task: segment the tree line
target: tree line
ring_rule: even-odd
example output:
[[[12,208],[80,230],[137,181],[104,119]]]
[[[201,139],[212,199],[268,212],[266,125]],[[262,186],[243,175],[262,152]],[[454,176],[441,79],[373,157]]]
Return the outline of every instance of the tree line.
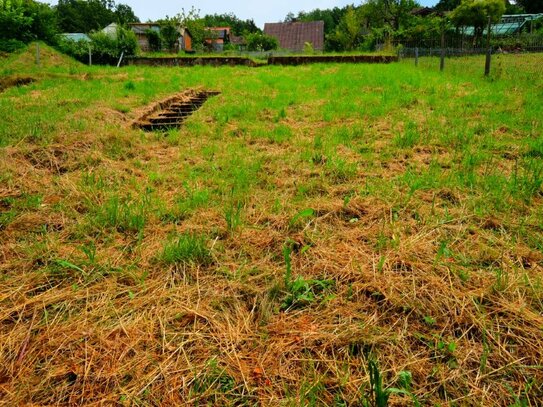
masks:
[[[515,4],[507,0],[440,0],[430,15],[413,13],[422,6],[415,0],[365,0],[362,4],[328,9],[317,9],[307,12],[289,13],[284,21],[324,21],[325,51],[374,50],[376,45],[391,41],[400,42],[414,39],[423,40],[438,37],[447,23],[447,29],[457,29],[462,26],[475,26],[475,37],[481,36],[488,15],[495,21],[503,14],[534,13],[543,13],[543,0],[516,0]],[[113,0],[60,0],[53,6],[33,0],[0,0],[0,51],[12,51],[31,41],[41,40],[55,45],[59,33],[73,32],[86,33],[96,32],[113,22],[121,26],[140,21],[130,6]],[[229,26],[233,36],[243,36],[249,50],[269,50],[277,47],[277,41],[264,35],[252,19],[243,20],[231,13],[200,16],[198,11],[193,8],[187,12],[183,11],[174,17],[166,17],[158,22],[163,27],[159,36],[153,39],[158,49],[171,47],[177,39],[177,28],[181,26],[189,28],[196,49],[203,48],[209,35],[205,27]],[[133,40],[128,33],[122,32],[129,42]],[[536,28],[543,24],[537,23]]]
[[[418,14],[414,11],[424,8],[415,0],[367,0],[358,6],[352,5],[341,8],[317,9],[308,12],[290,13],[285,17],[285,22],[299,21],[304,22],[320,20],[324,21],[325,51],[374,50],[377,43],[425,40],[439,38],[443,29],[456,30],[463,26],[475,26],[475,35],[480,37],[483,28],[482,19],[486,22],[489,15],[494,23],[504,14],[543,13],[543,0],[517,0],[515,5],[508,0],[440,0],[429,15],[425,13]]]

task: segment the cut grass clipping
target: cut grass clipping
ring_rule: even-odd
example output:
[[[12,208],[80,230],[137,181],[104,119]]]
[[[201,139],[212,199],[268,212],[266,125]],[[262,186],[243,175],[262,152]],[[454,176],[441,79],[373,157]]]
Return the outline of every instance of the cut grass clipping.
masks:
[[[35,66],[35,48],[0,60],[0,75],[38,78],[33,84],[5,88],[0,97],[0,405],[378,406],[539,406],[543,397],[543,120],[541,55],[497,55],[490,79],[482,76],[484,57],[450,58],[443,73],[436,58],[382,65],[333,64],[292,67],[197,67],[189,69],[83,66],[42,45],[42,66]],[[215,89],[222,92],[185,119],[181,128],[149,133],[130,127],[150,106],[186,89]]]

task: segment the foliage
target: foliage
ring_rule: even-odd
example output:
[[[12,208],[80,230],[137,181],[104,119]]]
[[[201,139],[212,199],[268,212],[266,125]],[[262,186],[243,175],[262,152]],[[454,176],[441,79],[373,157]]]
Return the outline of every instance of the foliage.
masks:
[[[101,29],[114,22],[122,24],[133,22],[140,22],[129,5],[121,4],[116,5],[113,0],[59,0],[55,8],[58,18],[59,25],[61,32],[74,32],[88,33],[92,31]]]
[[[353,6],[347,6],[342,8],[335,7],[331,9],[317,9],[307,12],[299,12],[297,16],[291,13],[286,16],[285,22],[302,21],[300,22],[323,21],[324,23],[324,30],[325,36],[333,33],[343,17],[349,8]]]
[[[167,16],[164,20],[159,20],[160,28],[160,37],[163,45],[171,51],[175,48],[178,42],[180,35],[178,30],[179,22],[177,18],[171,18]]]
[[[279,45],[278,40],[274,37],[259,33],[253,33],[246,35],[245,39],[247,43],[247,47],[249,51],[269,51],[278,49]]]
[[[516,4],[521,7],[523,8],[526,13],[543,13],[543,0],[516,0]]]
[[[334,33],[329,36],[329,40],[340,46],[336,47],[341,50],[350,51],[356,49],[362,43],[363,39],[361,28],[363,23],[363,18],[360,9],[356,9],[349,6],[342,18]]]
[[[286,244],[283,249],[283,254],[286,266],[286,270],[284,280],[284,284],[286,292],[286,296],[281,303],[281,310],[286,311],[307,306],[319,299],[322,299],[324,294],[334,286],[335,281],[326,279],[306,279],[300,276],[293,280],[292,277],[292,265],[291,260],[292,248],[290,244]]]
[[[146,32],[147,38],[149,45],[150,50],[154,52],[158,52],[162,50],[162,40],[161,33],[158,31],[150,29],[149,28]]]
[[[205,25],[203,19],[199,15],[200,11],[191,6],[191,9],[187,11],[184,9],[175,17],[179,25],[188,29],[191,35],[192,39],[192,46],[193,50],[198,51],[203,50],[206,36],[206,32]]]
[[[451,11],[458,7],[460,5],[461,1],[462,0],[441,0],[435,5],[435,9],[442,12],[447,11]]]
[[[135,14],[131,7],[125,4],[119,4],[115,6],[115,11],[114,13],[117,19],[116,22],[122,25],[125,25],[129,23],[135,23],[140,22],[139,18]]]
[[[407,371],[402,371],[399,373],[398,382],[399,388],[390,387],[386,389],[383,383],[383,377],[376,360],[370,357],[368,364],[368,369],[370,377],[370,399],[371,403],[367,400],[363,400],[362,405],[366,407],[372,406],[377,407],[387,407],[390,396],[394,394],[411,397],[414,406],[419,407],[420,405],[417,399],[409,390],[411,386],[412,378],[411,372]]]
[[[17,40],[8,40],[0,39],[0,52],[4,52],[11,53],[21,49],[25,47],[25,43],[21,41]]]
[[[3,48],[7,50],[10,48],[18,48],[17,44],[26,43],[37,39],[52,43],[54,42],[57,31],[56,16],[49,5],[30,0],[25,1],[19,0],[0,0],[0,41],[4,44]]]
[[[490,18],[492,23],[498,23],[505,10],[505,4],[503,0],[462,0],[461,4],[451,13],[450,17],[452,21],[457,27],[468,26],[473,26],[475,30],[475,40],[481,36],[484,28],[488,22],[488,18]]]
[[[58,41],[57,47],[61,52],[74,58],[82,62],[88,62],[88,56],[90,43],[85,40],[75,40],[64,37],[61,37]]]
[[[420,6],[415,0],[368,0],[368,2],[361,6],[361,11],[367,22],[370,27],[378,27],[389,26],[394,30],[398,30],[407,27],[415,17],[410,13],[413,9]]]
[[[76,41],[66,38],[60,38],[58,46],[62,52],[75,58],[82,62],[88,62],[88,50],[90,45],[92,52],[92,57],[93,63],[102,64],[111,64],[116,63],[122,52],[125,56],[136,55],[138,47],[136,35],[130,30],[118,26],[116,36],[111,36],[102,32],[93,33],[88,36],[91,38],[91,44],[83,40]]]
[[[233,34],[237,36],[245,35],[247,33],[261,33],[261,31],[256,25],[253,19],[243,20],[240,19],[231,13],[226,14],[219,14],[205,15],[203,18],[203,23],[205,27],[230,27]]]

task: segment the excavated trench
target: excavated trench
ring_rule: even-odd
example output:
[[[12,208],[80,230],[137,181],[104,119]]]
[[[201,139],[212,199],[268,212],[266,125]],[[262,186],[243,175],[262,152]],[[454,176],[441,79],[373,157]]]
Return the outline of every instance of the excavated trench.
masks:
[[[216,91],[194,90],[189,90],[180,94],[168,98],[154,105],[136,121],[134,122],[133,127],[142,129],[146,131],[168,130],[168,129],[180,127],[184,121],[202,106],[209,98],[221,93]]]

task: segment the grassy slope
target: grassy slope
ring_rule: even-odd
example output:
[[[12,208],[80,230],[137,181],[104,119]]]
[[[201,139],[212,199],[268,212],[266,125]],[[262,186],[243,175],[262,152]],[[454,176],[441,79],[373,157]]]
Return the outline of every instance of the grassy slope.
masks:
[[[409,62],[391,65],[318,65],[301,67],[156,69],[88,68],[72,64],[31,71],[41,82],[0,94],[0,398],[13,405],[21,402],[52,403],[132,402],[140,405],[185,403],[291,405],[355,405],[369,396],[368,358],[377,358],[386,385],[398,385],[402,370],[412,372],[412,390],[422,403],[504,405],[524,399],[535,405],[543,396],[542,371],[543,167],[541,55],[503,57],[493,80],[480,78],[481,58],[448,61],[448,72],[439,75],[433,64],[416,69]],[[183,129],[149,135],[130,128],[131,121],[151,102],[196,85],[221,92],[192,117]],[[394,395],[390,402],[403,405],[409,400]],[[284,281],[289,267],[293,278]]]

